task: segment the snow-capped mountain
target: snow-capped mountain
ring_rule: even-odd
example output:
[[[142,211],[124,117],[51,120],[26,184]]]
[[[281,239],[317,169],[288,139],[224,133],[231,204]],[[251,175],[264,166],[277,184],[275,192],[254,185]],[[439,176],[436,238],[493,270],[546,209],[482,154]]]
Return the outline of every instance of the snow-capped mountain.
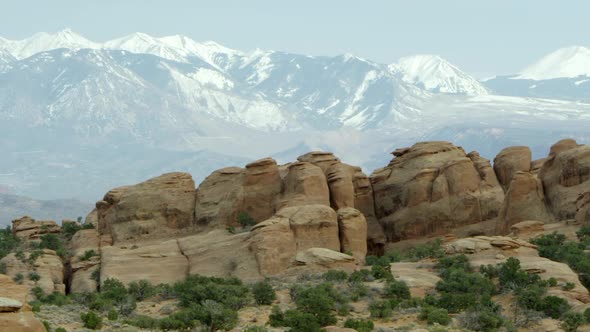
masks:
[[[540,151],[559,138],[572,135],[581,142],[590,142],[586,129],[590,124],[590,105],[584,103],[495,96],[473,78],[438,56],[424,55],[404,58],[390,66],[351,55],[315,56],[263,50],[244,52],[228,48],[213,42],[196,42],[185,36],[156,37],[137,33],[103,43],[92,42],[69,30],[52,34],[41,33],[21,41],[0,40],[0,139],[0,145],[9,158],[0,158],[0,184],[9,187],[15,193],[41,198],[80,197],[89,201],[99,198],[108,188],[142,180],[166,171],[190,171],[198,182],[214,169],[272,155],[280,161],[295,159],[296,154],[315,149],[332,150],[345,161],[371,168],[384,165],[391,149],[425,139],[446,139],[462,142],[490,157],[506,144],[538,145]],[[507,80],[515,84],[531,80]],[[583,81],[578,87],[589,91]],[[559,79],[535,82],[539,85]]]
[[[488,94],[486,88],[475,79],[447,61],[439,56],[435,55],[417,55],[402,58],[396,63],[389,66],[390,70],[394,73],[399,73],[404,81],[420,86],[429,91],[434,92],[457,94],[475,95]]]
[[[573,47],[561,48],[545,56],[533,64],[524,69],[515,79],[546,80],[560,78],[575,78],[581,76],[590,76],[590,48],[581,46],[571,46]]]
[[[579,46],[562,48],[550,53],[526,68],[517,75],[496,77],[483,82],[493,93],[506,95],[571,100],[577,101],[590,102],[590,48]]]
[[[92,42],[69,29],[66,29],[53,34],[42,32],[38,33],[26,39],[16,41],[6,40],[0,43],[0,48],[6,48],[12,55],[18,59],[23,59],[40,52],[61,48],[75,49],[90,48],[97,48],[101,46],[97,43]]]

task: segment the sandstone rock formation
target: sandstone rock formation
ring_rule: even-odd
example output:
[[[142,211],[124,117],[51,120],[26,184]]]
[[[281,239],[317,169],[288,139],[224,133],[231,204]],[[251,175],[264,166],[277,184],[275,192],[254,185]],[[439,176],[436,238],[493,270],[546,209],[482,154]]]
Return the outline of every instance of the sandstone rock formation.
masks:
[[[560,141],[551,147],[550,154],[547,160],[540,171],[539,176],[543,183],[546,200],[549,209],[558,220],[572,219],[575,218],[577,209],[576,204],[579,195],[590,191],[590,146],[586,145],[577,145],[575,141],[570,139]]]
[[[311,267],[322,267],[326,269],[338,269],[353,270],[355,265],[353,257],[342,253],[325,248],[309,248],[296,254],[295,260],[297,264],[310,266]]]
[[[552,219],[547,210],[544,199],[543,187],[540,180],[536,176],[529,172],[519,172],[514,173],[509,188],[506,193],[499,220],[497,224],[496,233],[501,234],[505,234],[509,232],[511,226],[522,221],[529,220],[535,220],[544,222],[548,222]]]
[[[18,285],[7,275],[0,274],[0,331],[15,332],[46,332],[42,323],[36,318],[28,304],[29,296],[29,288],[24,285]]]
[[[97,207],[99,219],[99,229],[101,233],[112,234],[114,242],[128,240],[156,233],[160,235],[191,226],[194,222],[195,194],[195,184],[190,174],[184,173],[168,173],[133,186],[119,187],[108,192],[102,201],[97,202]]]
[[[46,294],[50,294],[54,292],[65,294],[64,273],[64,267],[60,258],[56,255],[55,251],[47,249],[43,249],[40,256],[37,257],[33,262],[31,258],[31,253],[27,252],[23,254],[22,260],[12,253],[1,259],[0,263],[6,266],[6,274],[12,278],[16,278],[20,273],[23,277],[23,284],[30,289],[38,285]],[[39,281],[33,281],[28,277],[31,272],[35,272],[40,276]]]
[[[330,194],[325,175],[320,168],[312,164],[305,162],[295,162],[287,165],[284,179],[283,192],[279,200],[275,206],[277,211],[285,207],[312,204],[330,205]]]
[[[479,222],[498,214],[503,198],[503,194],[488,176],[489,173],[477,158],[478,167],[465,153],[463,149],[447,142],[423,142],[406,149],[399,149],[394,152],[395,157],[387,167],[375,171],[371,176],[374,194],[376,215],[385,230],[388,241],[396,241],[401,239],[414,238],[431,234],[441,234],[452,228]]]
[[[590,192],[586,192],[578,196],[576,204],[576,214],[575,218],[576,222],[581,224],[590,225]]]
[[[205,179],[199,186],[196,192],[196,205],[195,209],[196,215],[196,223],[201,226],[207,226],[211,227],[224,226],[236,220],[240,211],[242,202],[243,188],[242,184],[244,175],[242,169],[238,167],[227,167],[214,172]]]
[[[340,251],[344,253],[351,253],[359,263],[364,263],[365,257],[367,253],[367,224],[365,218],[361,212],[353,208],[348,207],[337,210],[338,220],[338,224],[341,248]]]
[[[503,149],[494,159],[494,170],[501,185],[504,191],[507,191],[514,175],[519,171],[528,172],[531,170],[532,153],[529,147],[523,146],[513,146]]]
[[[27,216],[22,217],[22,218],[12,221],[12,231],[14,235],[22,239],[29,240],[33,239],[37,239],[41,236],[45,234],[54,233],[60,233],[62,228],[53,221],[39,221]]]
[[[84,229],[75,233],[71,240],[71,246],[72,256],[70,260],[70,292],[76,293],[91,292],[96,291],[98,286],[96,280],[92,277],[93,273],[98,273],[100,266],[100,235],[96,229]],[[94,252],[95,256],[90,257],[89,259],[82,259],[87,252]]]

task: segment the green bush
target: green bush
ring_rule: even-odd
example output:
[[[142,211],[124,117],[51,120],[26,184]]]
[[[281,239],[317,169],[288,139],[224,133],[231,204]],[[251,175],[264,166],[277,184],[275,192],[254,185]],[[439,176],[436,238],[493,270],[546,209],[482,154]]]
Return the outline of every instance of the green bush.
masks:
[[[45,234],[40,237],[41,240],[39,244],[39,249],[48,249],[56,251],[64,247],[59,237],[55,234]]]
[[[451,319],[446,309],[427,306],[423,306],[418,318],[421,320],[425,320],[430,325],[434,324],[447,325],[450,323]]]
[[[153,329],[159,326],[159,324],[158,320],[148,316],[140,315],[136,315],[129,319],[126,319],[124,322],[129,325],[135,326],[144,329]]]
[[[336,318],[331,311],[336,309],[336,305],[338,302],[340,306],[346,304],[346,300],[335,290],[331,284],[327,283],[324,283],[313,287],[303,288],[295,288],[292,292],[292,296],[297,306],[298,310],[304,313],[310,314],[315,317],[320,326],[324,326],[336,323]]]
[[[245,332],[269,332],[267,331],[269,330],[262,326],[248,326],[242,331]]]
[[[37,258],[38,258],[43,255],[43,251],[40,249],[35,249],[29,254],[28,261],[29,264],[32,265],[36,262]]]
[[[33,271],[28,273],[30,274],[28,275],[29,279],[29,280],[34,281],[35,281],[35,282],[40,280],[40,276],[37,272]]]
[[[585,318],[583,314],[570,312],[565,314],[562,318],[561,327],[565,332],[576,332],[578,329],[578,327],[586,323],[586,322]]]
[[[275,305],[276,306],[273,306],[271,310],[271,314],[269,316],[269,325],[273,327],[280,327],[285,326],[285,319],[284,314],[279,307]]]
[[[17,284],[22,284],[22,283],[24,279],[24,277],[22,273],[17,273],[13,279]]]
[[[66,223],[62,223],[62,233],[68,240],[71,239],[76,232],[82,229],[82,227],[77,223],[68,222]]]
[[[41,304],[43,304],[39,301],[32,301],[31,303],[30,301],[31,309],[34,312],[40,312],[41,310]]]
[[[396,280],[390,280],[387,284],[385,289],[385,293],[388,298],[395,299],[399,301],[406,299],[410,299],[411,297],[409,288],[405,282]]]
[[[369,332],[373,331],[374,327],[374,323],[370,320],[362,319],[347,319],[344,324],[344,327],[353,329],[359,332]]]
[[[585,319],[586,322],[590,323],[590,308],[587,308],[583,313],[583,315]]]
[[[156,287],[152,285],[149,281],[145,280],[141,280],[139,281],[135,281],[131,282],[128,286],[127,293],[133,297],[137,301],[142,301],[155,295],[158,291]]]
[[[255,225],[256,223],[256,221],[246,212],[243,212],[239,213],[237,220],[240,225],[244,228],[248,228]]]
[[[571,290],[575,288],[575,284],[572,282],[566,282],[566,284],[562,286],[563,290],[567,291]]]
[[[323,278],[327,281],[341,282],[347,280],[349,276],[348,275],[345,271],[337,270],[330,270],[323,274]]]
[[[318,332],[322,331],[321,324],[317,321],[317,317],[309,313],[302,312],[298,310],[287,310],[284,314],[284,326],[289,327],[291,332]]]
[[[381,279],[389,280],[393,280],[393,276],[390,269],[389,264],[386,268],[380,265],[373,265],[371,269],[371,273],[374,278],[378,280]]]
[[[550,287],[554,287],[557,286],[558,282],[554,277],[552,277],[547,280],[548,284]]]
[[[355,302],[359,300],[364,297],[369,295],[369,289],[365,284],[358,282],[350,282],[348,286],[350,291],[350,299]]]
[[[369,306],[370,316],[374,318],[386,318],[390,317],[393,312],[393,309],[391,305],[390,301],[386,301],[378,300],[370,303]]]
[[[542,311],[548,316],[555,319],[559,319],[562,315],[570,309],[570,305],[568,304],[566,300],[559,297],[553,296],[546,296],[542,301],[537,309],[538,311]]]
[[[67,332],[67,330],[65,328],[59,327],[55,329],[54,332]]]
[[[118,320],[119,316],[118,312],[116,310],[110,309],[107,315],[108,320],[113,321],[114,321]]]
[[[225,278],[205,277],[197,275],[191,275],[181,282],[176,283],[173,287],[175,293],[178,297],[181,306],[188,307],[194,304],[199,304],[206,300],[212,300],[218,302],[231,309],[237,310],[243,307],[248,301],[249,290],[238,278]]]
[[[51,331],[51,327],[49,322],[44,320],[43,319],[42,323],[46,331]]]
[[[85,329],[86,328],[93,329],[100,329],[102,326],[102,319],[99,315],[92,311],[90,311],[86,313],[81,313],[81,318],[84,324]]]
[[[348,279],[348,281],[354,283],[358,283],[367,281],[371,281],[374,279],[369,270],[363,270],[358,270],[351,273]]]
[[[590,226],[584,225],[586,226],[582,226],[576,233],[578,239],[582,242],[583,242],[586,240],[590,239]]]
[[[82,261],[86,261],[95,256],[98,256],[98,253],[92,249],[88,250],[86,250],[83,255],[79,256],[79,260]]]
[[[10,226],[5,227],[7,228],[0,229],[0,259],[4,257],[15,250],[20,244],[20,240],[12,234]]]
[[[270,305],[276,298],[276,294],[272,286],[269,282],[265,280],[266,281],[262,281],[255,283],[252,287],[252,291],[255,301],[259,305]]]
[[[127,290],[124,284],[118,280],[113,278],[109,278],[105,280],[100,289],[100,296],[104,299],[113,301],[115,303],[119,303],[124,301],[128,295]]]
[[[7,274],[7,267],[6,263],[2,262],[0,262],[0,274]]]

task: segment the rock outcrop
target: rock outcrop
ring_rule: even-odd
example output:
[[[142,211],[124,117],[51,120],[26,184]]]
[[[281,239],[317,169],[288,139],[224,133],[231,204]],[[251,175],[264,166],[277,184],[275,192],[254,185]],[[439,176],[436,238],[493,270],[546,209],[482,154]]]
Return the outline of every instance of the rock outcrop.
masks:
[[[46,332],[44,326],[35,316],[28,304],[29,296],[29,288],[24,285],[18,285],[7,275],[0,274],[0,331],[13,332]]]
[[[494,170],[501,185],[505,192],[508,190],[511,181],[515,174],[520,171],[525,172],[529,172],[531,169],[532,155],[530,148],[525,146],[513,146],[503,149],[494,159]]]
[[[488,173],[481,164],[477,168],[472,159],[468,158],[463,149],[447,142],[425,142],[416,144],[410,148],[399,149],[394,152],[395,157],[387,167],[375,171],[371,176],[374,194],[376,215],[385,230],[388,242],[434,234],[441,234],[455,227],[476,223],[498,214],[504,194],[494,186],[493,180],[486,179]]]
[[[560,141],[551,147],[550,153],[539,174],[543,184],[546,199],[549,209],[558,220],[575,219],[577,210],[576,201],[580,195],[590,191],[590,145],[577,145],[574,140],[569,139]]]
[[[60,257],[57,256],[55,251],[47,249],[43,249],[37,257],[32,257],[32,253],[26,252],[20,258],[14,253],[9,254],[0,260],[0,263],[6,266],[6,274],[12,278],[16,278],[18,274],[22,275],[22,284],[31,289],[38,285],[46,294],[50,294],[54,292],[65,294],[66,288],[64,283],[65,275],[64,266]],[[40,276],[38,281],[30,280],[30,274],[34,272]]]
[[[111,234],[114,242],[130,240],[155,234],[158,236],[191,226],[194,222],[195,196],[195,185],[190,173],[167,173],[133,186],[119,187],[108,192],[102,201],[97,202],[97,206],[100,232]]]
[[[590,192],[586,192],[578,196],[576,204],[576,215],[575,219],[577,223],[586,225],[590,225]]]
[[[544,222],[548,222],[553,219],[549,214],[545,205],[544,198],[543,187],[540,180],[536,176],[529,172],[519,172],[513,175],[508,191],[507,191],[500,215],[499,221],[497,224],[496,233],[501,234],[505,234],[509,232],[511,226],[522,221],[529,220],[535,220]]]
[[[75,293],[92,292],[96,291],[98,287],[97,278],[93,278],[93,273],[99,273],[100,267],[100,235],[96,229],[84,229],[75,233],[71,240],[71,246],[72,256],[70,260],[70,292]],[[91,252],[95,255],[90,256]]]
[[[40,238],[43,234],[57,233],[61,233],[61,227],[53,221],[39,221],[27,216],[12,221],[12,231],[15,236],[22,239],[28,240],[32,240]]]
[[[337,211],[340,242],[341,247],[340,251],[344,253],[351,253],[359,263],[363,264],[367,253],[367,224],[365,218],[361,212],[353,208],[343,208]]]
[[[197,225],[207,227],[217,227],[226,225],[236,221],[241,208],[242,197],[243,193],[243,180],[244,174],[242,169],[238,167],[227,167],[214,172],[205,179],[199,186],[196,192],[196,205],[195,209]]]

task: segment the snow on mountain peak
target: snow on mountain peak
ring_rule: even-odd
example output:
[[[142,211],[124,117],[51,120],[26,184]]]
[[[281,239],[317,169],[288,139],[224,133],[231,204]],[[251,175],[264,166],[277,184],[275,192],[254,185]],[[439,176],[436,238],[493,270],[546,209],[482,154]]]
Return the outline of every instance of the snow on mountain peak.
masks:
[[[465,73],[438,55],[424,54],[400,58],[397,63],[388,66],[391,72],[400,74],[403,81],[413,84],[419,85],[430,91],[455,94],[479,95],[489,93],[476,79]]]
[[[514,78],[519,79],[541,80],[559,78],[571,78],[584,75],[590,76],[590,48],[582,46],[572,46],[559,49],[545,56],[533,64],[523,70],[519,75]]]
[[[37,33],[30,37],[22,40],[14,41],[7,40],[4,44],[11,54],[18,59],[26,58],[37,53],[54,49],[63,48],[77,49],[86,48],[97,48],[98,44],[93,42],[74,32],[70,29],[65,29],[52,34],[44,32]]]

